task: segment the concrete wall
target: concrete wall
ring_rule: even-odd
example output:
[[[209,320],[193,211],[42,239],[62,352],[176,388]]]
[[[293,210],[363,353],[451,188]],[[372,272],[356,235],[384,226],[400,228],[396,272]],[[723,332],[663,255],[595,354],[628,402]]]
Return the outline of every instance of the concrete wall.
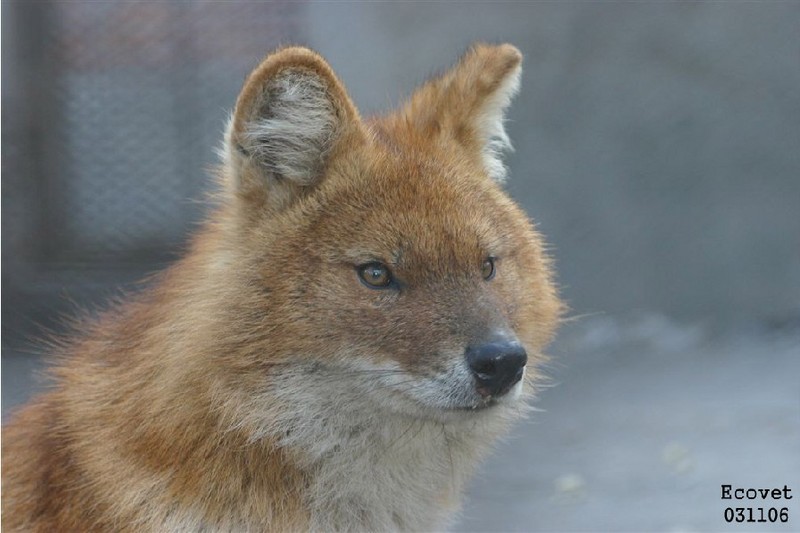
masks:
[[[449,66],[472,40],[507,41],[519,46],[526,57],[522,90],[510,112],[509,131],[518,151],[510,158],[511,176],[509,188],[547,235],[557,258],[561,281],[575,314],[598,312],[629,314],[652,309],[683,320],[706,319],[718,324],[749,319],[790,320],[800,315],[800,39],[800,3],[485,3],[336,3],[314,3],[307,8],[309,42],[330,60],[365,113],[390,106],[430,74]]]

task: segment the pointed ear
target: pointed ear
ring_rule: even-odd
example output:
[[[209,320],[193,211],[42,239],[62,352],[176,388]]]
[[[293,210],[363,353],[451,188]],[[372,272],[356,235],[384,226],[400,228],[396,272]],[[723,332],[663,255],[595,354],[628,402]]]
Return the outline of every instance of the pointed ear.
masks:
[[[427,83],[415,92],[403,111],[407,120],[427,135],[443,135],[453,139],[480,156],[487,173],[495,181],[504,181],[507,172],[502,157],[504,151],[513,149],[504,127],[505,111],[518,88],[521,70],[522,55],[517,48],[509,44],[494,46],[483,44],[475,44],[454,67],[442,76]]]
[[[358,112],[348,96],[344,87],[323,58],[309,49],[301,47],[288,47],[271,54],[249,75],[239,96],[226,136],[223,154],[229,189],[244,198],[253,200],[269,209],[279,209],[314,187],[324,176],[328,162],[341,147],[350,146],[364,138],[363,128]]]

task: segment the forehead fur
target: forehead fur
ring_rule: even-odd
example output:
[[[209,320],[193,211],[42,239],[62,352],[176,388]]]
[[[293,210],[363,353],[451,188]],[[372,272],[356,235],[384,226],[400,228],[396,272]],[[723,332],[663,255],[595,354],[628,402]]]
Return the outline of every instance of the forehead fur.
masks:
[[[524,229],[515,218],[521,214],[492,180],[488,180],[474,162],[445,147],[419,149],[398,140],[390,144],[378,139],[363,149],[345,154],[331,162],[328,175],[313,196],[316,231],[307,232],[315,235],[324,230],[337,232],[337,248],[355,262],[371,259],[393,262],[416,259],[472,265],[490,255],[508,254],[511,248],[525,244],[518,240],[528,237],[520,234]]]

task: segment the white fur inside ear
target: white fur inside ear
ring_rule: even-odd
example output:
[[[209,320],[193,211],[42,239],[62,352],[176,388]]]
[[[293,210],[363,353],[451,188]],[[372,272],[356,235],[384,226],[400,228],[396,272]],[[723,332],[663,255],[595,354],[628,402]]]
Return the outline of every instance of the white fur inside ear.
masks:
[[[257,119],[246,125],[241,140],[243,150],[276,177],[291,180],[301,185],[311,185],[321,173],[324,158],[332,146],[337,123],[334,105],[329,96],[325,82],[317,76],[303,70],[288,70],[281,73],[266,86]]]
[[[478,118],[478,127],[483,137],[483,148],[482,157],[487,170],[491,178],[499,182],[503,182],[508,174],[503,159],[504,152],[514,150],[504,127],[505,112],[513,97],[518,92],[520,84],[521,66],[517,66],[502,82],[496,91],[489,97],[484,105]]]

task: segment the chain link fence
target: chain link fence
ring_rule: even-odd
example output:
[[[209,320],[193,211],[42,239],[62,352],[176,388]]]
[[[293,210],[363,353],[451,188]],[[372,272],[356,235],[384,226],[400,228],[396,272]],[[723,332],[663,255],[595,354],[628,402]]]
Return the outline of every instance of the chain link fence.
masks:
[[[303,42],[303,2],[238,3],[235,8],[220,2],[20,2],[3,2],[3,231],[3,343],[19,333],[31,319],[43,322],[75,292],[83,300],[87,286],[114,286],[159,267],[181,244],[194,223],[203,215],[205,194],[211,187],[210,173],[226,119],[247,72],[270,50],[284,43]]]

